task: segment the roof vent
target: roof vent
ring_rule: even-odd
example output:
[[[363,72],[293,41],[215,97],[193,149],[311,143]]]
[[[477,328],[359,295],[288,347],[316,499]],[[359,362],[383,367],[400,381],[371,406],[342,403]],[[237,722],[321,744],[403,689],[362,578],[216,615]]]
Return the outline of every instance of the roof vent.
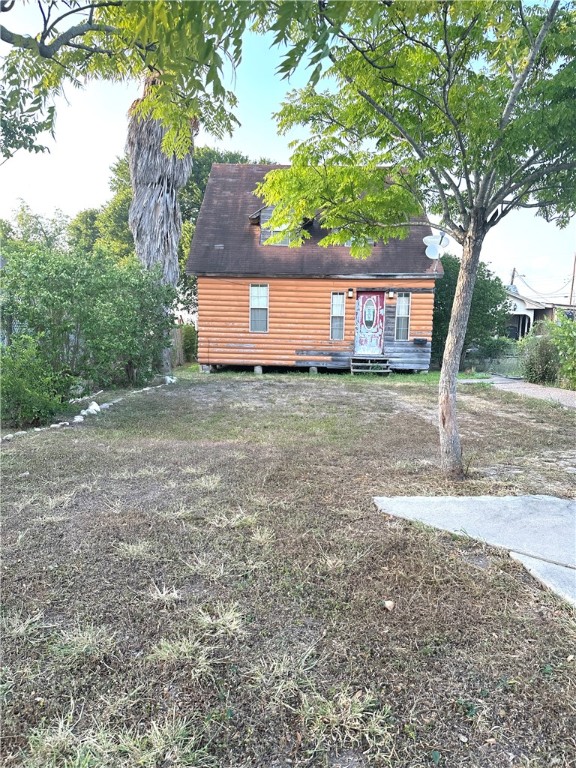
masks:
[[[215,244],[214,246],[214,250],[215,249],[221,250],[224,249],[224,244]]]

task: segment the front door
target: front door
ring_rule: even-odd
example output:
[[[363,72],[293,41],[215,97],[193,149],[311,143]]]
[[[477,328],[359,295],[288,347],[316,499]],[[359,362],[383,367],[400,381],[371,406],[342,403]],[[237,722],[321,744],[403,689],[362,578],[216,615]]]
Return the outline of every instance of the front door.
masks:
[[[354,355],[374,356],[383,354],[384,328],[384,314],[385,292],[359,292],[356,304],[355,344]]]

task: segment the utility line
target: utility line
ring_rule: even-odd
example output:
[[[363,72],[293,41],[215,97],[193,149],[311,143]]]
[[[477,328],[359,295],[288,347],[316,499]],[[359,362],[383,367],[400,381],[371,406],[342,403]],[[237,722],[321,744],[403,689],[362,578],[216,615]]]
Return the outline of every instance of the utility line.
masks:
[[[541,292],[536,290],[532,288],[520,274],[516,273],[516,277],[522,280],[525,286],[536,295],[546,297],[550,297],[559,294],[570,282],[571,278],[569,278],[558,288],[554,290],[547,292]]]

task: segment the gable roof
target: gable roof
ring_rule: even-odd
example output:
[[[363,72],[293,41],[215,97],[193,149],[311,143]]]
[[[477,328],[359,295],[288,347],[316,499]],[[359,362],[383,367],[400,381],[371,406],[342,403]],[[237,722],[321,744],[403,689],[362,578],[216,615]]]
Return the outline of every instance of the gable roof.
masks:
[[[254,194],[254,189],[269,171],[289,167],[280,165],[213,164],[198,218],[186,270],[190,274],[200,275],[314,277],[355,276],[417,276],[434,278],[442,275],[441,264],[425,257],[425,247],[422,238],[431,233],[430,227],[414,224],[407,239],[393,239],[385,245],[376,242],[368,259],[356,259],[350,256],[350,249],[345,246],[321,247],[317,242],[328,233],[314,221],[309,229],[312,236],[297,248],[260,244],[260,227],[250,222],[258,219],[253,215],[264,207],[263,201]]]
[[[545,303],[523,295],[518,292],[520,291],[514,290],[516,286],[506,287],[506,292],[510,300],[517,302],[519,301],[525,305],[525,309],[543,309],[547,306]]]

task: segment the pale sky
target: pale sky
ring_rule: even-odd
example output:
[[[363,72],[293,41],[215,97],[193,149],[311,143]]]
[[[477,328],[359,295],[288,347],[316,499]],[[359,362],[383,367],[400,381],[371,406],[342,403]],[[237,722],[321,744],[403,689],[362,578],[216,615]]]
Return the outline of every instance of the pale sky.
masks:
[[[30,154],[21,151],[0,167],[0,196],[1,216],[8,219],[21,198],[37,213],[50,215],[58,208],[71,217],[84,208],[100,206],[112,196],[108,187],[110,165],[124,151],[128,108],[140,91],[140,84],[91,83],[83,90],[67,89],[66,98],[57,102],[56,138],[46,140],[51,152]],[[576,249],[576,219],[564,231],[538,218],[529,210],[511,214],[489,233],[484,245],[482,258],[505,283],[509,282],[513,267],[523,277],[515,279],[520,291],[532,295],[526,285],[560,303],[567,302]],[[287,91],[306,84],[306,71],[301,71],[288,83],[274,74],[281,56],[265,39],[253,36],[247,41],[243,60],[230,87],[235,91],[239,104],[236,112],[241,124],[230,138],[219,141],[200,132],[196,144],[239,151],[254,159],[265,156],[278,163],[288,163],[290,158],[288,143],[295,135],[278,137],[272,114],[278,110]],[[447,250],[457,253],[456,245],[452,241]],[[23,27],[19,23],[17,31],[32,31]],[[28,16],[33,8],[23,9]],[[10,12],[11,21],[17,17]]]

